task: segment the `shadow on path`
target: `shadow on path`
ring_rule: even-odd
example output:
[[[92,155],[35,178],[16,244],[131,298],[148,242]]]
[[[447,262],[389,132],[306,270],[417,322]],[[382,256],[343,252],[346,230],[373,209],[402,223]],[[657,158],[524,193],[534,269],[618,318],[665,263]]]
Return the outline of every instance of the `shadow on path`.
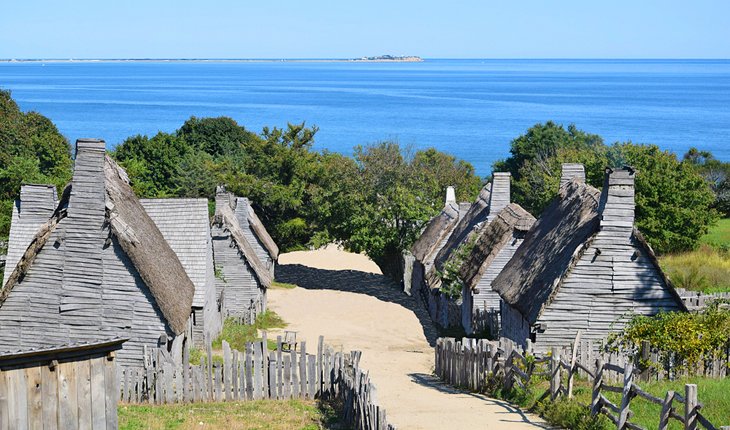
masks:
[[[365,294],[387,302],[396,303],[410,310],[415,314],[423,328],[423,332],[430,346],[434,347],[438,336],[438,331],[424,306],[418,298],[406,295],[401,289],[399,285],[383,275],[370,273],[354,270],[330,270],[314,268],[298,264],[277,265],[276,272],[277,281],[295,284],[302,288],[314,290],[332,290]]]
[[[505,414],[515,414],[520,416],[521,421],[509,420],[502,420],[502,422],[521,422],[533,425],[537,428],[550,429],[555,428],[543,423],[536,423],[530,420],[521,409],[507,402],[500,400],[488,397],[484,395],[461,390],[442,383],[436,376],[422,373],[410,373],[408,375],[414,383],[428,388],[433,389],[445,394],[454,395],[469,396],[480,400],[487,404],[498,406],[503,409]]]

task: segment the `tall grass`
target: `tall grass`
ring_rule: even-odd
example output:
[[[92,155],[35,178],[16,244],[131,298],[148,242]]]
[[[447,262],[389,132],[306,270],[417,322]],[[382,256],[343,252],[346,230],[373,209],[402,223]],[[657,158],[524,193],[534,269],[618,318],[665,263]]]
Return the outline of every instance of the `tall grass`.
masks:
[[[660,259],[662,267],[676,287],[708,293],[730,291],[730,252],[704,244],[698,250],[689,252],[664,256]]]

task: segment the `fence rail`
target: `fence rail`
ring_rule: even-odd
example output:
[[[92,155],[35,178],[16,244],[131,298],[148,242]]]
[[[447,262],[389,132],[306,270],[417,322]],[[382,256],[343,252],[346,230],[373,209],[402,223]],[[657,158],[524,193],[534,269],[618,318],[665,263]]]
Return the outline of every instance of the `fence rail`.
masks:
[[[658,430],[667,430],[671,419],[678,421],[687,429],[730,430],[730,427],[718,427],[709,422],[702,412],[697,397],[697,385],[686,383],[684,396],[669,390],[663,398],[656,397],[640,387],[634,380],[641,378],[644,372],[634,367],[632,361],[627,361],[621,366],[611,363],[605,363],[599,355],[592,364],[582,361],[577,342],[569,349],[570,353],[564,354],[565,349],[554,348],[547,355],[533,355],[527,347],[521,350],[507,340],[496,342],[464,338],[461,342],[453,338],[438,338],[435,350],[435,374],[446,383],[473,391],[484,392],[489,382],[498,381],[507,392],[516,385],[525,389],[532,377],[543,377],[550,381],[549,387],[538,399],[543,400],[549,396],[552,401],[560,397],[572,398],[575,377],[580,374],[592,380],[591,407],[592,414],[603,414],[613,422],[618,430],[629,429],[645,430],[630,421],[632,414],[630,408],[632,400],[647,401],[661,406]],[[607,393],[621,394],[621,401],[618,405],[612,402]],[[675,403],[683,403],[683,414],[675,410]]]
[[[223,342],[223,363],[215,362],[209,341],[206,356],[199,364],[191,364],[187,352],[180,367],[164,359],[164,353],[159,352],[146,368],[127,368],[122,370],[120,376],[121,400],[126,403],[151,403],[155,404],[272,399],[335,399],[343,405],[343,421],[359,430],[395,430],[394,426],[388,423],[385,409],[377,404],[376,389],[368,374],[359,367],[361,352],[353,351],[349,353],[337,352],[324,343],[324,339],[320,335],[315,354],[308,354],[306,342],[301,342],[298,350],[285,350],[281,337],[277,337],[277,350],[268,352],[266,337],[261,341],[247,344],[243,352],[232,349],[227,342]]]

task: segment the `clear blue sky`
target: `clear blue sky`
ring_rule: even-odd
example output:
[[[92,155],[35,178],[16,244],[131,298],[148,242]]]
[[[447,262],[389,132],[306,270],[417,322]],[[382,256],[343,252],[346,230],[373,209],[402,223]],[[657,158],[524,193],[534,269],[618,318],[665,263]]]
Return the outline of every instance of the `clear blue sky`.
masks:
[[[408,0],[331,1],[319,0],[295,1],[200,0],[60,1],[9,0],[4,3],[0,20],[0,58],[336,58],[386,54],[409,54],[432,58],[730,58],[730,0],[636,0],[600,1],[586,0],[454,1]]]

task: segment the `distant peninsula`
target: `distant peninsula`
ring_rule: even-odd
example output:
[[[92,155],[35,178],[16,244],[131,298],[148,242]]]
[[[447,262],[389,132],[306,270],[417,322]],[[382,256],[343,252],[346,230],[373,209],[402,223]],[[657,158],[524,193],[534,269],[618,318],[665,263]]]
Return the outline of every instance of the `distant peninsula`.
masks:
[[[71,63],[76,62],[80,63],[89,62],[424,62],[423,58],[416,56],[403,56],[381,55],[379,56],[352,58],[311,59],[301,58],[277,59],[273,58],[267,59],[241,59],[219,58],[129,58],[85,59],[62,59],[58,58],[44,59],[0,59],[0,62],[40,62],[44,63],[65,62]]]

